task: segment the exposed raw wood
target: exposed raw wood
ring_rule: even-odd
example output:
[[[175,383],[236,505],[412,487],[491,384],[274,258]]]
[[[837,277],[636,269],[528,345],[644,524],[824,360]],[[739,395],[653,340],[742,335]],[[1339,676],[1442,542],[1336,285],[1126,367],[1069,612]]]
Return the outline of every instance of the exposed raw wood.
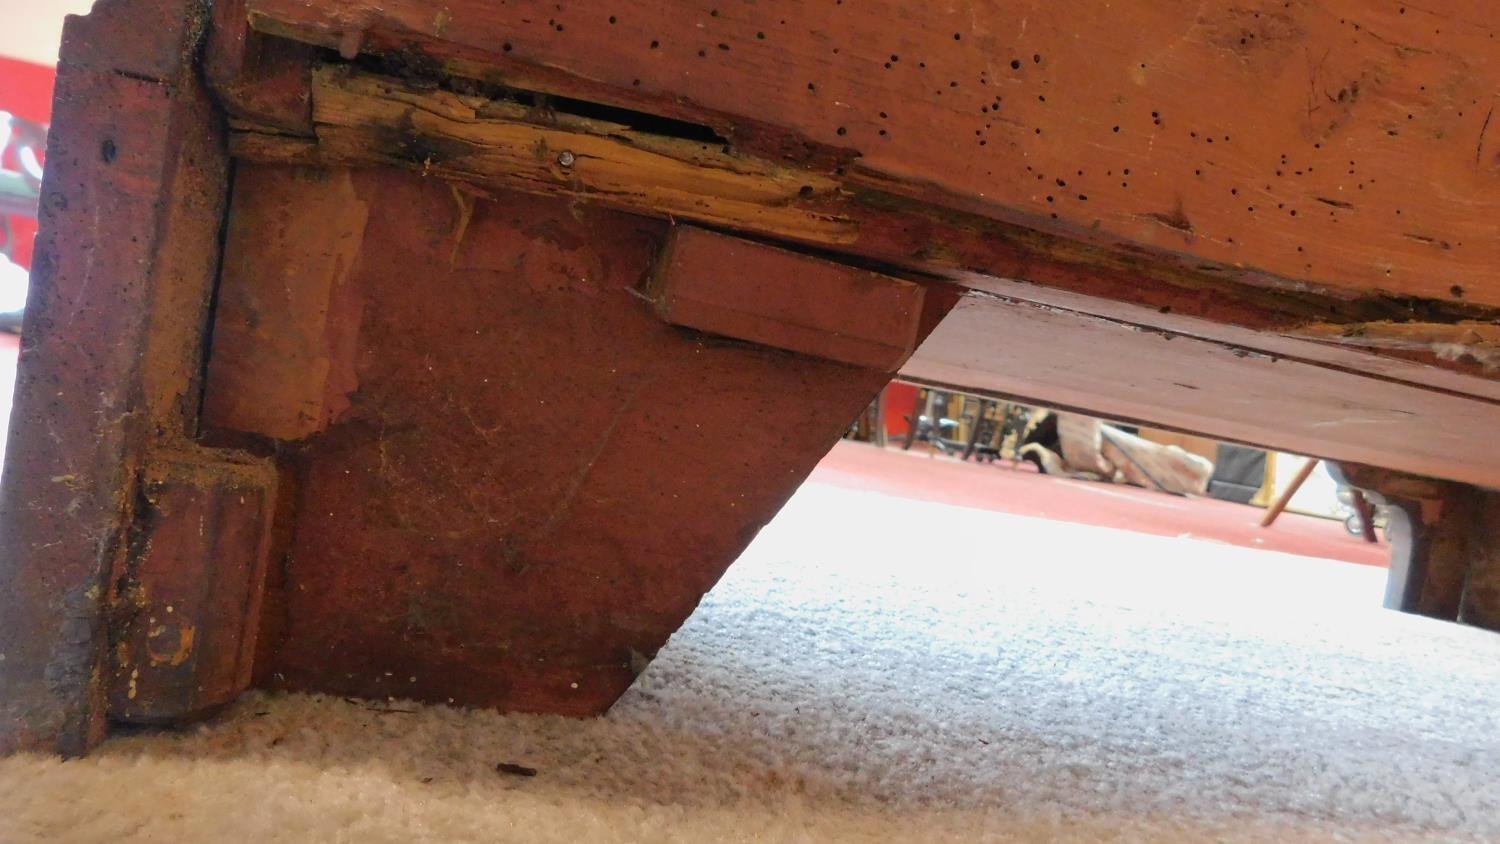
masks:
[[[650,3],[455,0],[435,6],[422,0],[247,0],[248,15],[257,29],[347,51],[403,52],[413,67],[438,66],[472,77],[638,107],[714,125],[739,148],[792,154],[804,140],[815,150],[845,148],[853,171],[921,192],[920,184],[994,217],[1060,233],[1165,249],[1202,261],[1363,293],[1379,291],[1500,306],[1500,244],[1492,226],[1500,211],[1500,141],[1492,117],[1500,84],[1500,25],[1484,3],[1444,0],[1418,5],[1342,0],[1237,3],[1176,0],[1111,4],[1080,14],[1066,3],[976,0],[943,6],[902,2],[731,4],[692,0]]]
[[[894,371],[908,360],[922,331],[925,289],[919,284],[691,227],[675,226],[647,289],[661,317],[674,324],[855,365]]]
[[[919,380],[1091,411],[1101,415],[1148,422],[1307,455],[1384,465],[1418,474],[1487,485],[1500,475],[1500,457],[1490,445],[1495,430],[1500,430],[1500,403],[1428,390],[1237,347],[1051,307],[976,292],[962,300],[909,361],[901,374]]]
[[[419,168],[425,174],[491,183],[501,173],[508,186],[544,193],[579,193],[610,206],[653,209],[656,215],[677,216],[769,234],[824,243],[846,243],[854,238],[853,222],[800,205],[796,200],[833,191],[835,181],[794,168],[724,153],[719,145],[668,138],[632,131],[626,126],[582,118],[561,121],[557,128],[522,122],[533,113],[518,104],[436,90],[410,90],[397,80],[354,73],[343,67],[323,67],[314,72],[313,118],[318,128],[319,150],[326,160],[383,163]]]

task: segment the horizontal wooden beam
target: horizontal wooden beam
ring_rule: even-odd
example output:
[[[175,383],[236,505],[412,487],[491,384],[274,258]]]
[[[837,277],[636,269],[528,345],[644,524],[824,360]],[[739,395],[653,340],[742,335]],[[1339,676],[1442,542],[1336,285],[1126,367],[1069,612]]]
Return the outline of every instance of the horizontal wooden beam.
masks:
[[[1366,375],[1169,332],[1143,330],[1137,325],[999,296],[974,293],[959,303],[920,347],[900,373],[907,378],[1088,410],[1099,415],[1153,423],[1312,456],[1382,465],[1416,474],[1487,485],[1500,475],[1500,456],[1490,446],[1492,432],[1500,428],[1500,404],[1372,378]]]
[[[924,331],[925,287],[912,282],[693,227],[679,225],[672,230],[646,289],[660,316],[672,324],[852,365],[895,371],[910,357]],[[950,294],[945,298],[950,305],[957,297]]]
[[[713,144],[652,135],[605,121],[579,117],[550,126],[525,122],[532,113],[522,105],[481,96],[464,96],[445,91],[410,87],[400,80],[353,72],[346,66],[324,66],[314,72],[312,110],[322,156],[336,160],[367,160],[419,168],[423,173],[489,180],[500,175],[509,183],[535,182],[534,192],[575,190],[605,204],[655,209],[658,215],[691,217],[700,221],[741,227],[770,234],[834,243],[851,241],[857,236],[852,221],[796,203],[798,197],[829,193],[837,186],[832,179],[759,159],[729,155]]]
[[[1462,393],[1500,397],[1486,363],[1465,355],[1462,342],[1424,348],[1417,346],[1354,348],[1323,335],[1330,324],[1355,330],[1368,323],[1418,320],[1442,327],[1454,322],[1493,319],[1492,309],[1413,302],[1399,297],[1350,298],[1325,292],[1259,287],[1203,267],[1190,268],[1052,236],[882,191],[844,176],[736,152],[719,143],[660,134],[604,118],[508,99],[504,91],[458,93],[424,79],[416,83],[340,65],[312,68],[313,136],[290,136],[246,127],[232,137],[234,154],[260,162],[395,165],[480,187],[564,195],[649,215],[683,219],[838,252],[858,259],[948,278],[973,288],[1014,295],[1020,277],[1038,302],[1065,296],[1068,307],[1087,311],[1084,300],[1115,318],[1122,309],[1138,324],[1351,368],[1368,367],[1377,377]]]
[[[540,0],[451,0],[438,6],[418,0],[247,0],[246,15],[259,30],[356,53],[402,54],[407,69],[441,69],[488,81],[548,90],[709,123],[741,150],[846,164],[848,172],[1004,221],[1064,236],[1167,251],[1197,262],[1244,270],[1250,281],[1307,283],[1360,295],[1392,292],[1426,299],[1500,305],[1500,128],[1493,118],[1500,86],[1500,20],[1487,5],[1455,0],[1419,4],[1334,0],[1297,3],[1161,0],[1115,4],[1080,15],[1063,3],[980,0],[942,6],[887,0],[742,4],[681,0],[629,5],[583,0],[562,7]]]

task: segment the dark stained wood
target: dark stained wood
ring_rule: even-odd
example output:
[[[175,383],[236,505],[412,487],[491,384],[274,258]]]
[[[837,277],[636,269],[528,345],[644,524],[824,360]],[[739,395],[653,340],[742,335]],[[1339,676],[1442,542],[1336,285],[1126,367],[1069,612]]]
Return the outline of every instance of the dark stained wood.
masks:
[[[1500,632],[1500,493],[1491,489],[1480,491],[1475,504],[1472,526],[1473,541],[1469,545],[1467,556],[1467,574],[1459,619],[1464,623]]]
[[[437,6],[417,0],[247,0],[247,11],[255,28],[346,51],[426,53],[428,63],[478,78],[658,111],[712,125],[739,147],[788,154],[827,160],[825,150],[846,149],[850,170],[918,193],[923,183],[999,218],[1055,232],[1160,248],[1206,262],[1357,292],[1392,291],[1414,296],[1500,305],[1500,247],[1490,222],[1500,214],[1500,144],[1491,121],[1500,71],[1499,26],[1488,4],[1445,0],[1416,6],[1348,0],[1237,3],[1176,0],[1113,4],[1082,14],[1056,2],[981,0],[942,6],[899,2],[732,4],[693,0],[648,3],[457,0]]]
[[[1459,619],[1466,586],[1466,573],[1475,538],[1471,533],[1475,509],[1474,489],[1449,483],[1435,499],[1408,499],[1387,496],[1388,516],[1393,532],[1392,561],[1385,601],[1386,607],[1445,620]]]
[[[1387,608],[1450,621],[1459,619],[1473,554],[1491,540],[1475,530],[1484,492],[1468,485],[1434,481],[1430,479],[1366,465],[1329,462],[1330,471],[1340,482],[1356,488],[1386,509],[1388,539],[1393,550],[1384,602]]]
[[[311,128],[311,98],[309,72],[315,49],[307,45],[263,36],[250,30],[245,17],[244,0],[215,0],[212,5],[210,27],[202,64],[204,77],[222,103],[236,118],[284,132],[308,132]]]
[[[675,327],[659,319],[642,288],[667,237],[667,223],[515,193],[460,197],[444,182],[390,169],[298,175],[245,165],[242,184],[274,185],[278,201],[236,204],[236,225],[261,235],[232,241],[221,302],[270,301],[305,281],[314,290],[326,285],[325,240],[358,242],[345,279],[359,323],[350,359],[357,384],[323,430],[281,447],[301,503],[293,517],[280,596],[285,625],[263,676],[275,686],[578,714],[599,713],[619,695],[729,564],[890,377],[890,370],[855,367]],[[362,228],[324,210],[344,202],[368,207]],[[254,357],[260,333],[240,336],[232,354]],[[250,364],[210,372],[209,394],[218,371],[256,372]],[[265,297],[229,288],[261,284]],[[241,376],[234,389],[256,389]]]
[[[925,290],[919,284],[692,227],[674,226],[647,290],[662,318],[673,324],[854,365],[894,371],[909,359],[921,332]]]
[[[1371,378],[1367,375],[1086,314],[975,292],[961,301],[904,366],[901,375],[921,381],[1062,406],[1320,457],[1384,465],[1414,473],[1485,485],[1500,476],[1500,455],[1486,445],[1500,424],[1500,403]]]
[[[270,525],[275,505],[275,472],[265,463],[202,462],[200,454],[154,459],[141,483],[141,505],[129,540],[124,581],[113,615],[108,679],[109,719],[134,723],[176,723],[202,717],[229,703],[250,684],[271,535]]]
[[[107,641],[106,616],[135,500],[133,485],[149,440],[180,437],[196,425],[198,354],[218,248],[227,167],[222,129],[190,62],[203,26],[200,7],[171,0],[108,0],[86,18],[69,18],[64,32],[30,300],[27,308],[0,510],[0,752],[22,748],[76,755],[103,737],[105,709],[102,666]]]
[[[1492,489],[1442,482],[1369,466],[1345,463],[1329,465],[1336,478],[1364,493],[1386,509],[1388,539],[1392,542],[1392,557],[1384,603],[1389,608],[1500,631],[1500,519],[1500,494]]]

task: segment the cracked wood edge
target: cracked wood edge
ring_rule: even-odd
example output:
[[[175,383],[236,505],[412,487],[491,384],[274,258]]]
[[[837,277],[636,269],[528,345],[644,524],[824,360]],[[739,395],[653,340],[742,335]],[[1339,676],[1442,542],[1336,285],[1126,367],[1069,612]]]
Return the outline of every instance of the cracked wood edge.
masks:
[[[975,0],[940,7],[892,0],[834,4],[797,0],[765,5],[669,0],[644,5],[582,0],[562,6],[541,0],[453,0],[437,8],[420,0],[246,0],[246,19],[258,30],[359,55],[391,58],[406,70],[441,72],[674,116],[713,126],[739,148],[780,160],[838,159],[850,170],[926,191],[951,206],[1069,239],[1088,240],[1121,250],[1150,249],[1257,284],[1314,284],[1356,295],[1390,292],[1436,301],[1500,306],[1500,242],[1492,236],[1500,171],[1491,116],[1500,64],[1500,19],[1460,0],[1414,6],[1343,0],[1252,4],[1174,0],[1116,4],[1081,17],[1044,0]]]
[[[633,210],[653,209],[656,216],[681,217],[704,223],[743,228],[764,234],[834,244],[853,242],[856,226],[850,219],[799,205],[795,200],[836,190],[833,179],[752,158],[725,154],[710,144],[653,136],[603,121],[564,117],[553,127],[524,123],[528,110],[516,104],[439,90],[408,90],[398,81],[352,72],[345,67],[323,66],[313,72],[313,114],[322,158],[415,167],[428,175],[483,183],[500,178],[510,187],[533,193],[574,193],[606,205]]]

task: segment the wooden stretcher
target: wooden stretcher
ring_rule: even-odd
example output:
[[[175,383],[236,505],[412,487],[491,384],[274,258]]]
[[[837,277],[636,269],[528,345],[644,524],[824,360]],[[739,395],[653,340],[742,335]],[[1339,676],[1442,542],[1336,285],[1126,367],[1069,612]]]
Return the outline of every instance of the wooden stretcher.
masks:
[[[1322,456],[1391,505],[1398,547],[1388,604],[1437,616],[1500,626],[1493,483],[1499,478],[1500,252],[1500,10],[1483,1],[1141,2],[1080,10],[1035,0],[816,2],[445,0],[105,0],[66,27],[0,515],[0,748],[83,753],[115,723],[178,723],[215,711],[251,685],[582,715],[604,712],[891,376]]]

